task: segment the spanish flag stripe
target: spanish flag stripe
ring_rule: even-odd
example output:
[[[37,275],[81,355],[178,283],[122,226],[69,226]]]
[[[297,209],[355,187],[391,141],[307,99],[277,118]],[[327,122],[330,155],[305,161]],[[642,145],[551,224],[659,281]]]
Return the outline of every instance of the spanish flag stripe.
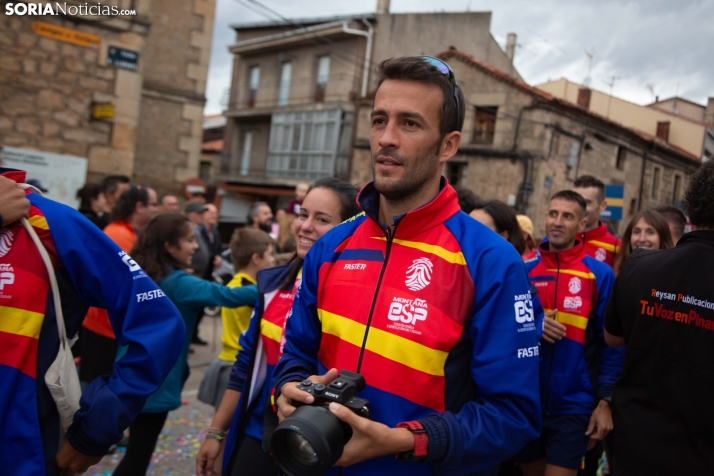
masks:
[[[29,224],[36,228],[47,230],[49,229],[49,227],[45,217],[40,215],[36,215],[28,218],[28,220]]]
[[[615,245],[599,241],[593,240],[587,242],[592,245],[600,247],[608,251],[613,252],[617,252],[617,248]]]
[[[562,312],[559,311],[556,315],[556,320],[561,323],[569,325],[582,329],[586,329],[588,323],[588,319],[589,318],[573,314]]]
[[[399,396],[407,400],[438,412],[444,411],[445,378],[441,376],[430,375],[424,372],[412,368],[366,349],[363,356],[362,365],[362,373],[370,387]],[[323,333],[319,355],[319,359],[326,368],[333,368],[355,370],[359,359],[360,348],[331,334]],[[429,391],[414,391],[414,389],[429,389]],[[403,385],[405,381],[411,382],[408,386]],[[392,378],[399,374],[399,379]]]
[[[39,339],[41,329],[44,315],[41,313],[10,307],[0,306],[0,332],[21,335],[35,339]]]
[[[38,340],[30,337],[0,331],[0,349],[3,349],[0,353],[0,365],[4,365],[15,369],[32,378],[36,378],[37,356]]]
[[[595,275],[593,273],[589,272],[585,272],[573,270],[562,269],[561,268],[560,273],[564,274],[568,274],[584,278],[585,279],[596,279]],[[555,273],[559,272],[558,271],[557,269],[548,269],[547,271]]]
[[[366,349],[395,362],[430,375],[444,376],[444,368],[448,353],[430,348],[405,338],[371,326],[367,340]],[[322,324],[323,333],[329,333],[358,347],[361,346],[365,330],[365,326],[349,319],[326,311],[318,311]]]
[[[403,246],[420,250],[439,257],[450,263],[460,265],[466,265],[466,261],[465,258],[461,252],[455,252],[449,251],[442,247],[437,245],[430,245],[426,243],[409,241],[398,239],[393,239],[393,243]],[[375,239],[386,241],[386,237],[371,237]]]
[[[260,324],[261,326],[261,334],[266,337],[276,342],[280,343],[282,338],[283,328],[273,323],[267,321],[263,319]]]

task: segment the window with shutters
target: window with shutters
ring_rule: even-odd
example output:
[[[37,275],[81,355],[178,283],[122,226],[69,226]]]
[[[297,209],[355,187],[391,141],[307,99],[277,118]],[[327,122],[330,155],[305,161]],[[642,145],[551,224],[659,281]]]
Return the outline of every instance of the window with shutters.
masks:
[[[472,142],[476,144],[483,144],[488,145],[493,144],[498,107],[494,106],[475,106],[475,112],[473,138]]]

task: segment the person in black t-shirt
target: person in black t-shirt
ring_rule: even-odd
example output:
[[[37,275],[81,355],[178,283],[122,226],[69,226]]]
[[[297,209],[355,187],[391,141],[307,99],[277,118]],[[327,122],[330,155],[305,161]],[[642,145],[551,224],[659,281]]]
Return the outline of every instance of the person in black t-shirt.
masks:
[[[654,251],[637,250],[631,255],[617,279],[605,316],[606,341],[612,346],[624,346],[626,350],[622,374],[615,387],[613,397],[613,420],[616,427],[614,465],[617,476],[714,475],[714,344],[714,288],[711,284],[714,273],[714,161],[708,161],[694,174],[685,195],[685,208],[697,230],[683,236],[674,249]]]

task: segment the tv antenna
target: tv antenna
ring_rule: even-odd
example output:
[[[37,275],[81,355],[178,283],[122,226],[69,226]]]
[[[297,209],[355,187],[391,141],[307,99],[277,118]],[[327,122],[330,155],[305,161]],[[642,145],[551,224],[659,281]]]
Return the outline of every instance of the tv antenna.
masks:
[[[609,93],[607,110],[606,117],[609,118],[609,115],[614,86],[617,80],[624,79],[628,78],[626,77],[616,76],[612,76],[610,82],[602,80],[605,84],[609,85],[610,89]]]
[[[592,64],[595,52],[594,47],[590,50],[592,51],[585,50],[585,54],[588,58],[588,71],[587,75],[584,79],[583,81],[583,85],[589,87],[591,83],[591,72]]]

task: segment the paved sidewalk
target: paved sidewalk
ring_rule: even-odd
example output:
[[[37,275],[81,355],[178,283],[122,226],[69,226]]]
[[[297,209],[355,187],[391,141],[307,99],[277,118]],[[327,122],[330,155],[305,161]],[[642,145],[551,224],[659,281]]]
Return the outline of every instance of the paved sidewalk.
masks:
[[[195,458],[203,441],[206,430],[210,425],[214,412],[213,407],[198,401],[196,395],[204,372],[213,358],[220,352],[220,337],[222,333],[220,315],[214,318],[206,316],[202,321],[200,327],[200,337],[210,343],[206,346],[191,346],[196,351],[188,356],[191,369],[191,375],[186,383],[182,397],[183,405],[177,410],[170,412],[154,453],[152,457],[152,461],[146,474],[154,476],[184,476],[195,475]],[[100,463],[90,468],[85,474],[96,476],[109,476],[120,462],[126,448],[119,448],[114,454],[105,456]]]

